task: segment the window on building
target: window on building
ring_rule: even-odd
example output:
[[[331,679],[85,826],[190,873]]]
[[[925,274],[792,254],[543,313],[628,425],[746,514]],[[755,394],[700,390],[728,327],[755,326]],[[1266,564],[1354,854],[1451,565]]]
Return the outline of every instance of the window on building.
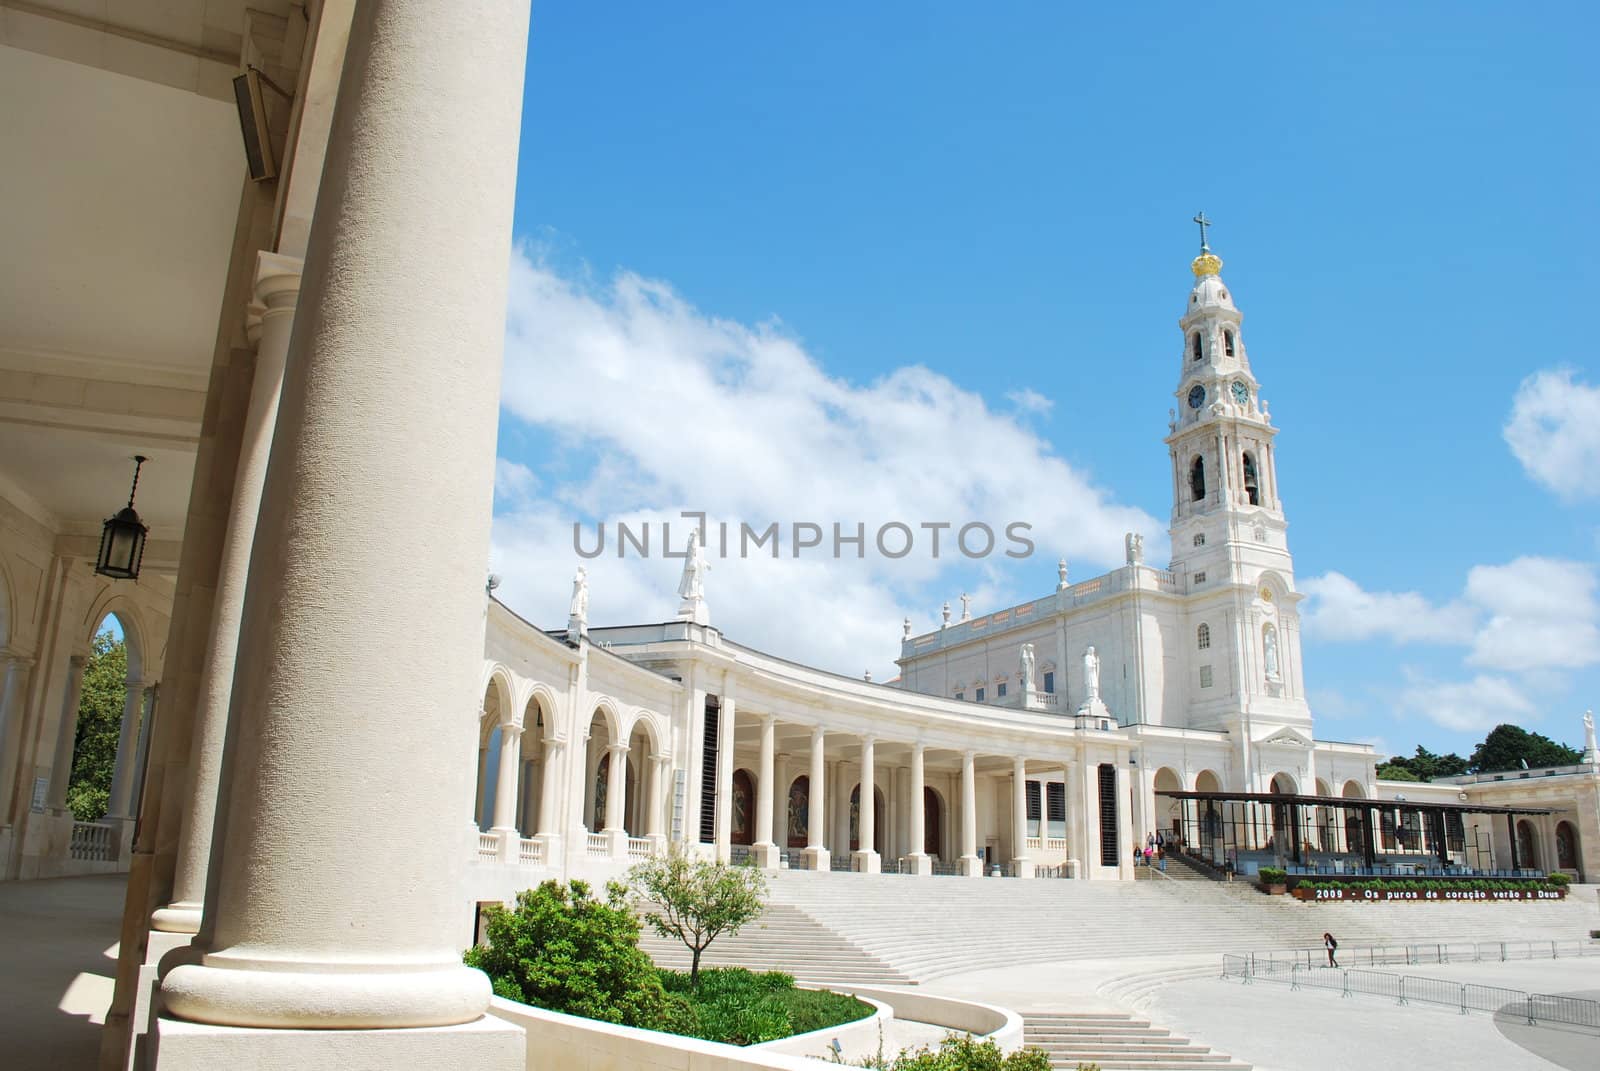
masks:
[[[1006,697],[1008,690],[1008,685],[1004,682],[999,682],[996,687],[996,694],[997,698],[1002,698]]]
[[[958,701],[965,701],[965,695],[964,691],[956,691],[954,698]]]
[[[1046,806],[1047,836],[1059,838],[1066,836],[1066,808],[1065,785],[1061,782],[1050,782],[1045,784],[1046,794]]]
[[[1054,683],[1054,675],[1053,671],[1044,671],[1042,678],[1042,685],[1043,691],[1047,694],[1053,694],[1055,690]]]
[[[1198,547],[1204,546],[1206,543],[1206,538],[1204,533],[1196,533],[1193,538],[1193,546]]]
[[[1224,343],[1225,355],[1231,357],[1235,355],[1235,344],[1234,335],[1231,330],[1224,330]]]
[[[1026,808],[1025,812],[1026,822],[1026,836],[1031,837],[1038,837],[1042,836],[1040,827],[1042,812],[1041,786],[1039,781],[1030,780],[1025,782]]]
[[[986,697],[986,691],[984,687],[979,687],[975,689],[975,701],[980,703],[985,701]]]
[[[1209,649],[1211,644],[1211,635],[1208,623],[1203,623],[1198,626],[1197,633],[1197,648],[1201,650]]]
[[[1205,571],[1198,571],[1193,574],[1192,579],[1193,584],[1198,585],[1206,583],[1207,575]]]
[[[1201,335],[1197,333],[1192,336],[1192,351],[1193,359],[1198,361],[1203,357],[1203,345]]]
[[[1200,684],[1202,688],[1209,688],[1213,686],[1213,670],[1211,665],[1204,665],[1200,667]]]
[[[1256,463],[1253,454],[1247,451],[1243,455],[1244,486],[1249,505],[1259,505],[1259,487]]]
[[[1203,457],[1197,456],[1192,463],[1190,473],[1190,487],[1193,500],[1198,501],[1203,499],[1206,494],[1206,487]]]

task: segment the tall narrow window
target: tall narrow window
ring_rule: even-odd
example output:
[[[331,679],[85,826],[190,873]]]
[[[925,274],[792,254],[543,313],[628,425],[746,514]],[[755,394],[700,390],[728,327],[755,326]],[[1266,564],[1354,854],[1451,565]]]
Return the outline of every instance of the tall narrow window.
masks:
[[[1203,457],[1197,456],[1192,463],[1189,479],[1192,499],[1196,501],[1204,499],[1206,494],[1206,484]]]
[[[1249,504],[1254,505],[1260,505],[1259,486],[1256,463],[1252,453],[1246,451],[1242,458],[1244,487]]]
[[[996,694],[997,698],[1005,698],[1008,693],[1008,687],[1006,682],[1001,682],[996,685]]]
[[[720,739],[720,698],[715,695],[707,695],[705,705],[701,763],[702,769],[699,840],[703,843],[715,842],[716,813],[719,802],[716,795],[717,775],[717,762]],[[597,813],[597,824],[603,821]]]
[[[1211,645],[1211,636],[1208,624],[1203,623],[1198,626],[1197,633],[1197,648],[1201,650],[1209,649]]]
[[[977,687],[975,690],[975,701],[980,703],[985,702],[986,696],[986,689],[983,687]]]
[[[1116,790],[1116,768],[1111,764],[1100,764],[1097,769],[1099,798],[1101,866],[1117,866],[1120,859],[1121,846],[1118,831],[1118,794]]]
[[[1045,671],[1042,676],[1042,689],[1047,694],[1052,694],[1055,692],[1054,671]]]
[[[1224,330],[1224,350],[1226,356],[1231,357],[1235,355],[1235,339],[1232,330]]]
[[[1193,359],[1197,361],[1201,359],[1203,355],[1203,347],[1201,334],[1197,333],[1192,336],[1192,351]]]

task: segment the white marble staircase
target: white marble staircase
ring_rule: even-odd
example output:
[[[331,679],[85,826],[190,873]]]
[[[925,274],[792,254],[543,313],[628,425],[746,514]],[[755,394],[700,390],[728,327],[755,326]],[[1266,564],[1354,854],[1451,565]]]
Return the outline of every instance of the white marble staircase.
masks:
[[[1073,1071],[1082,1066],[1091,1065],[1107,1071],[1249,1071],[1250,1066],[1133,1016],[1114,1013],[1051,1014],[1041,1013],[1024,1015],[1024,1044],[1046,1051],[1052,1067]]]

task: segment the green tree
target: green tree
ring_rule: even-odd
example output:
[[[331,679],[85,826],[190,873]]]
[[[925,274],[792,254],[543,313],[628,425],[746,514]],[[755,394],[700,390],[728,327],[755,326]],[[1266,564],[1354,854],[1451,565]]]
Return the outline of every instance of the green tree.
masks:
[[[675,846],[671,851],[636,865],[629,873],[630,883],[646,901],[644,918],[660,936],[680,939],[691,951],[691,985],[698,984],[701,953],[722,933],[734,934],[762,913],[767,889],[766,877],[756,868],[735,867],[693,858]]]
[[[1378,777],[1389,780],[1412,781],[1430,781],[1443,777],[1457,776],[1468,772],[1469,761],[1453,753],[1438,755],[1419,745],[1413,757],[1393,756],[1377,768]]]
[[[626,902],[627,889],[619,883],[609,883],[605,902],[594,899],[586,882],[575,880],[568,886],[552,880],[520,893],[513,911],[497,906],[488,909],[487,944],[468,949],[463,958],[466,964],[488,973],[497,996],[546,1009],[645,1029],[672,1029],[673,1009],[683,1007],[682,1001],[668,996],[648,955],[637,946],[641,926]]]
[[[1577,764],[1582,760],[1582,751],[1554,741],[1537,732],[1530,732],[1512,724],[1502,724],[1495,727],[1477,747],[1469,760],[1470,771],[1476,773],[1489,773],[1520,769],[1524,761],[1531,768]]]
[[[106,816],[126,695],[127,655],[125,642],[104,629],[94,637],[90,654],[83,672],[83,682],[76,729],[73,766],[67,795],[68,806],[79,821],[94,821]]]

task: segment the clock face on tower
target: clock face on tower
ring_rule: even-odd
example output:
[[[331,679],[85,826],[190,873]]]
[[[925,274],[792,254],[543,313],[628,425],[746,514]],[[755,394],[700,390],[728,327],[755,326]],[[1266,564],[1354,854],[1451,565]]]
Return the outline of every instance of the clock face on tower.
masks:
[[[1250,392],[1248,386],[1243,381],[1237,381],[1232,384],[1232,394],[1235,401],[1238,405],[1243,406],[1248,404]]]
[[[1202,385],[1197,384],[1191,388],[1187,397],[1187,401],[1190,408],[1198,410],[1205,401],[1206,393]]]

